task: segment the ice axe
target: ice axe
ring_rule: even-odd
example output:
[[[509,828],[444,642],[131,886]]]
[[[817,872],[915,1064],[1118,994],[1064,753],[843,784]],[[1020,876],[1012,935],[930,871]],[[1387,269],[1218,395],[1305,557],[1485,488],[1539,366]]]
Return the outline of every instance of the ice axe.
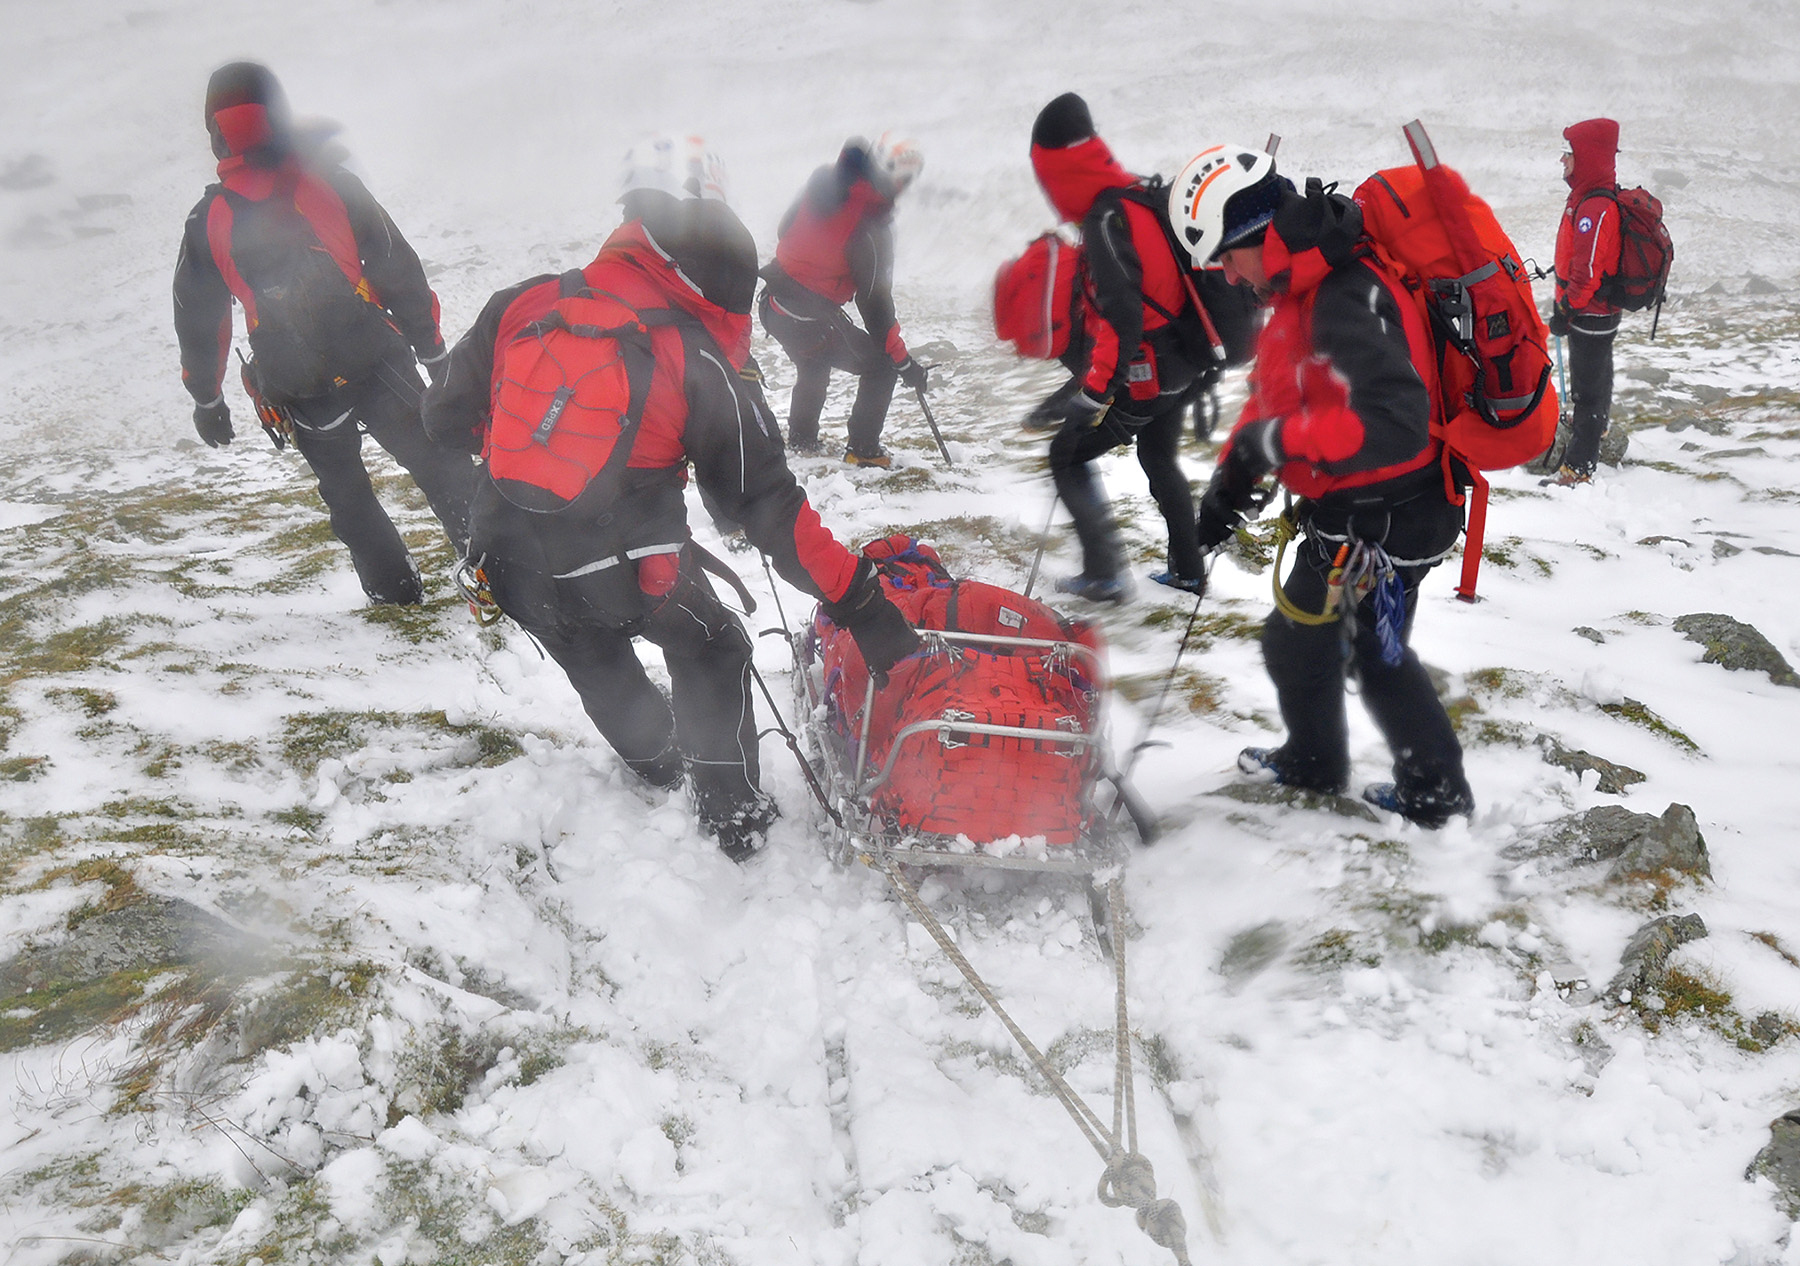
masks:
[[[943,436],[927,401],[925,390],[922,386],[914,390],[926,421],[948,468],[954,469],[956,465],[949,452]],[[926,364],[921,367],[928,373],[935,365]]]

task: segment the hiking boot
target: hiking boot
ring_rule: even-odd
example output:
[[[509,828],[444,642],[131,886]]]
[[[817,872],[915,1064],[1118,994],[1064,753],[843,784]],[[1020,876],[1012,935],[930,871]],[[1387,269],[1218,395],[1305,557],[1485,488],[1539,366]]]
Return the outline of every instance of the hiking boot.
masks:
[[[1193,577],[1184,577],[1176,575],[1173,571],[1162,571],[1149,576],[1152,582],[1198,596],[1204,595],[1207,582],[1205,576]]]
[[[1341,795],[1344,788],[1343,780],[1329,780],[1318,776],[1306,777],[1286,755],[1284,748],[1247,747],[1239,752],[1236,763],[1240,772],[1253,781],[1268,783],[1331,795]]]
[[[772,797],[759,792],[754,800],[741,805],[721,818],[702,818],[701,829],[715,838],[721,851],[734,862],[743,863],[762,847],[768,828],[780,815],[779,809]]]
[[[813,457],[823,456],[824,447],[820,439],[816,435],[809,437],[791,437],[787,443],[787,449],[789,453],[796,456]]]
[[[1119,577],[1093,577],[1079,575],[1058,579],[1054,588],[1059,592],[1099,604],[1122,605],[1129,597],[1129,588],[1126,581]]]
[[[846,449],[843,459],[845,465],[886,469],[893,467],[893,458],[888,451],[878,445],[872,452],[863,452],[850,447]]]
[[[1391,782],[1370,784],[1362,791],[1362,799],[1374,806],[1400,815],[1417,825],[1430,829],[1439,829],[1453,816],[1471,817],[1475,807],[1472,795],[1465,791],[1437,790],[1402,797],[1396,784]]]
[[[1593,476],[1593,471],[1582,471],[1566,464],[1560,467],[1556,473],[1548,479],[1540,481],[1541,486],[1550,486],[1567,487],[1590,484]]]

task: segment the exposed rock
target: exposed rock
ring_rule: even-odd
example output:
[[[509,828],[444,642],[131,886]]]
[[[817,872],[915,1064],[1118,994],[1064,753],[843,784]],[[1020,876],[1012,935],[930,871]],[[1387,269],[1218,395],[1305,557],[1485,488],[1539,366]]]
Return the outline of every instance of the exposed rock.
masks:
[[[1713,546],[1713,554],[1715,558],[1729,557],[1743,552],[1739,547],[1735,546],[1724,540],[1715,540]]]
[[[1713,451],[1707,455],[1707,460],[1714,461],[1743,457],[1768,456],[1767,450],[1759,446],[1748,446]]]
[[[1752,275],[1746,283],[1743,293],[1748,296],[1759,295],[1768,295],[1780,293],[1781,289],[1775,282],[1759,275]]]
[[[1719,613],[1695,613],[1678,617],[1674,622],[1675,629],[1705,647],[1703,662],[1719,664],[1729,670],[1765,671],[1776,684],[1800,688],[1800,678],[1778,650],[1754,627]]]
[[[1234,989],[1265,969],[1280,957],[1287,945],[1288,933],[1279,921],[1270,921],[1239,932],[1232,937],[1222,954],[1219,971]]]
[[[1800,1221],[1800,1109],[1794,1109],[1771,1123],[1771,1141],[1759,1152],[1746,1171],[1746,1180],[1761,1176],[1767,1178],[1775,1185],[1777,1202],[1785,1217]]]
[[[1310,810],[1319,810],[1379,824],[1384,820],[1373,806],[1357,799],[1264,782],[1232,782],[1212,793],[1247,804],[1270,805]]]
[[[1610,425],[1601,438],[1598,453],[1598,461],[1604,465],[1618,467],[1624,462],[1629,446],[1629,431],[1627,427],[1618,425]]]
[[[1605,794],[1624,795],[1630,786],[1646,781],[1646,776],[1642,772],[1610,761],[1583,750],[1567,748],[1552,736],[1540,735],[1538,742],[1547,763],[1569,771],[1578,777],[1590,770],[1597,772],[1596,790]]]
[[[1677,190],[1685,188],[1689,183],[1689,177],[1681,170],[1669,168],[1655,168],[1651,174],[1651,181],[1660,190]]]
[[[1623,1002],[1648,990],[1654,990],[1663,983],[1668,956],[1680,945],[1707,936],[1707,930],[1699,915],[1689,914],[1680,916],[1664,916],[1646,924],[1631,938],[1621,956],[1621,968],[1606,988],[1606,994]]]
[[[1621,376],[1633,380],[1643,382],[1653,387],[1665,385],[1672,377],[1672,371],[1658,366],[1632,366],[1623,370]]]
[[[1598,645],[1604,644],[1607,638],[1601,631],[1588,626],[1578,626],[1571,631],[1581,637]]]
[[[1513,844],[1502,853],[1513,860],[1554,859],[1569,867],[1611,862],[1605,878],[1610,882],[1673,873],[1711,879],[1709,856],[1690,807],[1672,803],[1660,817],[1612,805],[1601,806],[1556,821],[1536,839]]]
[[[1790,1024],[1777,1012],[1761,1012],[1748,1025],[1750,1037],[1761,1046],[1765,1048],[1775,1045],[1790,1033]]]

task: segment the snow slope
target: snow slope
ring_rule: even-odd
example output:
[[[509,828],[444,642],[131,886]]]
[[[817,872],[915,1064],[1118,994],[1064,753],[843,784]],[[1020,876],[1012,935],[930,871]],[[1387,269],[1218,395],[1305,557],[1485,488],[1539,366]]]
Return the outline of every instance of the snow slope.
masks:
[[[848,134],[900,127],[921,139],[927,168],[898,214],[900,310],[910,341],[946,361],[933,404],[964,469],[948,475],[906,401],[889,424],[902,466],[886,477],[801,462],[812,500],[847,540],[919,524],[961,571],[1021,585],[1048,499],[1036,441],[1012,422],[1055,379],[993,345],[984,308],[993,267],[1050,223],[1025,159],[1031,117],[1052,94],[1079,89],[1126,165],[1168,173],[1204,141],[1281,134],[1284,169],[1348,181],[1404,158],[1398,126],[1415,115],[1540,262],[1551,256],[1561,125],[1601,111],[1623,120],[1622,175],[1663,195],[1681,256],[1658,342],[1631,319],[1618,349],[1630,461],[1589,488],[1552,496],[1521,471],[1500,477],[1479,606],[1429,580],[1415,643],[1461,705],[1480,813],[1441,832],[1222,798],[1237,747],[1275,738],[1274,702],[1252,640],[1268,577],[1224,562],[1140,784],[1172,829],[1127,869],[1143,1150],[1187,1214],[1195,1262],[1800,1261],[1768,1183],[1743,1180],[1773,1118],[1800,1101],[1800,1038],[1741,1044],[1751,1018],[1800,1019],[1800,872],[1790,842],[1797,694],[1760,673],[1726,672],[1670,626],[1688,612],[1727,612],[1800,658],[1790,596],[1800,544],[1800,306],[1790,226],[1800,182],[1800,15],[1781,0],[1731,6],[1331,4],[753,3],[114,4],[81,1],[10,9],[0,68],[0,432],[15,440],[0,476],[0,619],[5,638],[0,960],[75,945],[119,912],[163,908],[226,947],[203,961],[145,956],[97,1023],[14,1043],[52,1003],[13,1007],[0,1127],[0,1242],[9,1260],[1002,1263],[1169,1261],[1092,1189],[1100,1166],[979,1002],[870,872],[830,865],[793,761],[771,740],[763,762],[786,815],[754,864],[735,868],[698,834],[684,803],[634,795],[557,672],[515,630],[477,631],[444,581],[449,561],[421,500],[382,464],[435,598],[420,612],[368,612],[296,461],[246,437],[224,452],[192,446],[165,289],[182,218],[211,173],[198,116],[205,74],[237,55],[269,60],[301,112],[334,117],[371,186],[425,257],[453,336],[499,285],[585,260],[611,225],[615,160],[646,129],[701,130],[730,165],[735,203],[766,251],[786,201]],[[1052,879],[936,876],[923,892],[1029,1033],[1105,1114],[1113,997],[1078,891]],[[1713,882],[1621,891],[1521,856],[1537,827],[1601,803],[1652,813],[1691,804],[1711,850]],[[1701,914],[1710,932],[1674,960],[1727,1001],[1670,1016],[1598,998],[1632,932],[1661,912]],[[1122,682],[1140,697],[1169,669],[1190,605],[1145,592],[1105,622]],[[1145,572],[1161,529],[1132,457],[1104,463]],[[1543,761],[1539,735],[1643,772],[1623,798]],[[1358,779],[1381,777],[1387,755],[1353,704]],[[782,644],[762,638],[758,658],[784,706]],[[789,379],[778,348],[758,345],[779,407]],[[1147,718],[1124,704],[1115,740],[1135,742]],[[1058,531],[1046,566],[1069,569],[1073,545]]]

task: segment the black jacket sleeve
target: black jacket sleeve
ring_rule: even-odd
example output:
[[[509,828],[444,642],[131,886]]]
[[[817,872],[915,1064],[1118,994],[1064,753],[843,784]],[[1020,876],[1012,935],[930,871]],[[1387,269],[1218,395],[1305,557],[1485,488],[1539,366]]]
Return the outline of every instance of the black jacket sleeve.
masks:
[[[776,421],[757,384],[736,372],[720,354],[699,340],[688,339],[685,381],[689,409],[684,440],[697,482],[724,513],[741,525],[750,542],[768,556],[777,573],[799,590],[826,601],[842,598],[855,574],[857,558],[824,528],[787,465]]]
[[[894,348],[888,334],[897,330],[897,318],[892,294],[893,246],[891,219],[886,215],[868,215],[862,220],[846,244],[846,256],[856,283],[855,301],[866,331],[882,345],[892,360]]]
[[[556,277],[546,273],[495,293],[486,303],[473,326],[459,339],[450,353],[447,369],[441,379],[425,390],[422,406],[422,422],[427,435],[438,443],[479,454],[490,417],[496,342],[504,313],[526,291]]]
[[[173,284],[174,323],[179,348],[183,383],[197,403],[210,403],[220,397],[231,338],[232,297],[212,255],[206,224],[215,191],[209,190],[186,219]]]
[[[1413,361],[1404,323],[1393,294],[1366,265],[1357,264],[1334,269],[1319,286],[1313,310],[1312,340],[1315,351],[1326,357],[1347,383],[1350,408],[1361,421],[1364,433],[1361,448],[1348,459],[1324,466],[1333,474],[1350,474],[1404,462],[1418,455],[1430,441],[1431,400],[1429,390]]]
[[[364,273],[409,344],[421,358],[432,356],[442,347],[437,299],[427,283],[419,258],[388,215],[357,177],[342,168],[333,168],[325,177],[343,200],[362,260]]]

